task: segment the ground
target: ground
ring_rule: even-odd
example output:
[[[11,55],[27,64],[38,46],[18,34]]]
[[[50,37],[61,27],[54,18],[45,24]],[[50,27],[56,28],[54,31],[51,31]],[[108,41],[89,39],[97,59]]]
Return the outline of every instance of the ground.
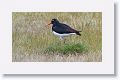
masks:
[[[102,13],[100,12],[13,12],[12,15],[12,61],[15,62],[98,62],[102,61]],[[73,28],[79,30],[83,30],[81,34],[83,35],[81,36],[74,35],[67,37],[66,38],[66,43],[63,43],[63,42],[59,40],[59,38],[53,35],[51,31],[51,27],[50,26],[46,26],[51,20],[52,18],[56,18],[61,22],[69,25]]]

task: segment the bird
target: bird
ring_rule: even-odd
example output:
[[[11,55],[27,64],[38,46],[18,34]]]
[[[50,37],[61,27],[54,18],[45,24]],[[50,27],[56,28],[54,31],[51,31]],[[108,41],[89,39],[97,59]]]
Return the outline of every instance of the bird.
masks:
[[[64,40],[64,37],[72,35],[77,35],[81,36],[80,32],[82,32],[77,30],[76,30],[70,27],[69,25],[59,22],[58,19],[54,19],[56,18],[52,19],[50,23],[48,25],[52,24],[52,30],[53,34],[57,36],[62,40]]]

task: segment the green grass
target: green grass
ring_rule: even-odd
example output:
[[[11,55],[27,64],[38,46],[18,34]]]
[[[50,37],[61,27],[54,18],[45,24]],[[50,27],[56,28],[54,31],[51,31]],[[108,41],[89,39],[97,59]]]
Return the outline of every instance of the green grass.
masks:
[[[63,44],[60,44],[52,45],[47,48],[46,47],[45,53],[58,53],[67,54],[71,54],[80,53],[80,54],[84,52],[87,52],[87,48],[84,44],[78,43],[74,44],[76,43],[67,43]]]
[[[12,15],[12,60],[15,61],[35,61],[33,60],[39,61],[72,61],[70,60],[77,61],[101,61],[102,57],[100,57],[102,54],[102,13],[100,12],[13,12]],[[44,25],[46,25],[50,22],[52,18],[56,18],[61,22],[65,23],[69,25],[73,28],[79,30],[83,27],[83,31],[81,32],[82,36],[73,35],[68,37],[66,37],[66,44],[64,44],[60,41],[58,37],[54,36],[51,31],[51,27],[47,27]],[[57,59],[56,58],[57,54],[58,56],[62,55],[63,58]],[[68,55],[72,55],[71,58],[65,56]],[[75,59],[76,57],[76,53],[79,58]],[[44,56],[44,58],[40,58],[43,56]],[[62,59],[65,57],[67,59]]]

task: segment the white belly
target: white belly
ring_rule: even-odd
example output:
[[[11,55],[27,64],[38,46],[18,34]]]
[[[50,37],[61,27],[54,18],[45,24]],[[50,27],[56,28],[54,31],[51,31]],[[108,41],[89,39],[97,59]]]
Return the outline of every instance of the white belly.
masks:
[[[63,34],[55,33],[57,32],[53,31],[53,34],[57,36],[62,37],[68,36],[76,33]]]

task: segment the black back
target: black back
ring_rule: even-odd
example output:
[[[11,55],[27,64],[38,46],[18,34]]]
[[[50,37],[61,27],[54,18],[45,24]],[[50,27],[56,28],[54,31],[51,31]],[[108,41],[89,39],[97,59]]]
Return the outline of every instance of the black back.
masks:
[[[56,19],[52,19],[51,23],[53,24],[52,29],[54,31],[61,34],[68,33],[75,33],[79,35],[79,31],[76,30],[71,28],[71,27],[65,24],[61,23]]]

